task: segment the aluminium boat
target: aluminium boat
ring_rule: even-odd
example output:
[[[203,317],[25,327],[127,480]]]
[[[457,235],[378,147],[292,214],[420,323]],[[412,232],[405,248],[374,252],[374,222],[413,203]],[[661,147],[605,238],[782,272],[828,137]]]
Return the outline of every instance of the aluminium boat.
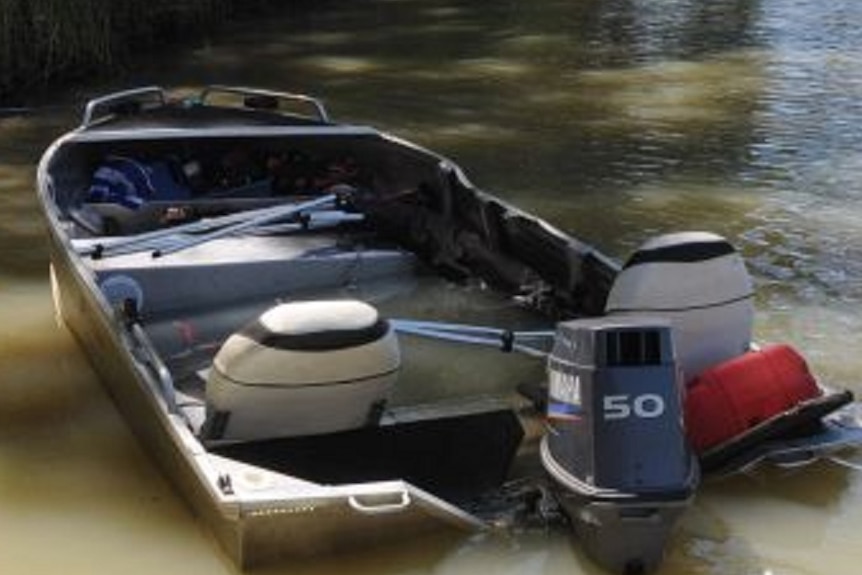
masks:
[[[58,315],[78,339],[117,405],[146,448],[239,566],[252,567],[290,557],[358,547],[440,529],[489,530],[501,525],[499,501],[520,485],[519,515],[557,504],[588,554],[613,572],[640,572],[657,567],[673,525],[695,494],[703,471],[731,472],[766,458],[840,449],[860,442],[855,418],[847,415],[850,394],[824,391],[792,349],[754,351],[751,337],[753,288],[740,256],[724,238],[699,231],[650,239],[622,266],[586,242],[475,187],[453,160],[376,129],[332,121],[321,101],[305,95],[213,85],[196,94],[174,97],[158,87],[137,88],[88,101],[81,124],[49,146],[38,167],[38,193],[48,225],[52,283]]]

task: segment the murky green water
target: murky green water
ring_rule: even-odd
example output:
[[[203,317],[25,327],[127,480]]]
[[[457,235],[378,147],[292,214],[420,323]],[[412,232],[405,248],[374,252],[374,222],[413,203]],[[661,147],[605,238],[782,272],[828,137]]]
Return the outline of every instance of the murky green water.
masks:
[[[654,233],[702,228],[729,236],[745,254],[759,289],[757,331],[762,339],[791,341],[802,349],[821,378],[862,392],[862,354],[858,354],[862,315],[862,4],[852,0],[711,0],[511,0],[489,3],[448,0],[380,0],[364,2],[320,2],[223,31],[209,45],[142,67],[111,85],[92,86],[55,97],[61,106],[107,89],[153,83],[187,87],[213,82],[255,85],[314,93],[326,99],[336,119],[374,124],[456,158],[477,184],[536,211],[620,257]],[[47,280],[47,264],[32,186],[35,161],[51,138],[74,123],[77,115],[61,110],[0,121],[0,541],[1,573],[235,573],[234,568],[140,450],[68,334],[55,326]],[[679,530],[662,573],[775,574],[851,573],[861,564],[862,474],[824,462],[801,471],[773,470],[705,486]],[[595,572],[565,537],[532,531],[509,538],[433,539],[345,558],[331,558],[273,569],[271,573],[465,574],[469,573],[564,574]]]

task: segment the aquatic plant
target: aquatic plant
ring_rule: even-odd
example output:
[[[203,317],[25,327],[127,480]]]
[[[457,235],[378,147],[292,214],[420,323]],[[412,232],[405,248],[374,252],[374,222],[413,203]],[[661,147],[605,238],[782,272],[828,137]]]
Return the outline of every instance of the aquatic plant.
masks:
[[[235,10],[246,9],[245,4],[232,0],[0,0],[0,100],[58,80],[68,80],[95,74],[115,71],[127,65],[136,51],[182,38],[206,33],[233,14]]]

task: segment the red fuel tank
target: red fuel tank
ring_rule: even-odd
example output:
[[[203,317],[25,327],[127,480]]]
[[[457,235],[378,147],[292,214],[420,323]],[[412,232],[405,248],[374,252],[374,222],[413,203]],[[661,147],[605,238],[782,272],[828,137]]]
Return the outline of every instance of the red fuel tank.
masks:
[[[801,355],[788,345],[776,344],[737,357],[706,370],[691,382],[687,390],[685,409],[687,433],[692,446],[697,453],[702,453],[795,406],[800,402],[817,397],[822,393]]]

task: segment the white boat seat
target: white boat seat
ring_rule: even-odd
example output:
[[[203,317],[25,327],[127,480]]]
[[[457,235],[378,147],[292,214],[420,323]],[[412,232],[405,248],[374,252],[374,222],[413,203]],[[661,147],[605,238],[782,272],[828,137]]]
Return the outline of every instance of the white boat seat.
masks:
[[[355,429],[378,421],[400,371],[401,353],[394,330],[369,304],[356,300],[320,300],[281,304],[266,311],[255,321],[228,337],[216,355],[206,385],[207,421],[203,433],[207,439],[248,440],[321,434]]]

